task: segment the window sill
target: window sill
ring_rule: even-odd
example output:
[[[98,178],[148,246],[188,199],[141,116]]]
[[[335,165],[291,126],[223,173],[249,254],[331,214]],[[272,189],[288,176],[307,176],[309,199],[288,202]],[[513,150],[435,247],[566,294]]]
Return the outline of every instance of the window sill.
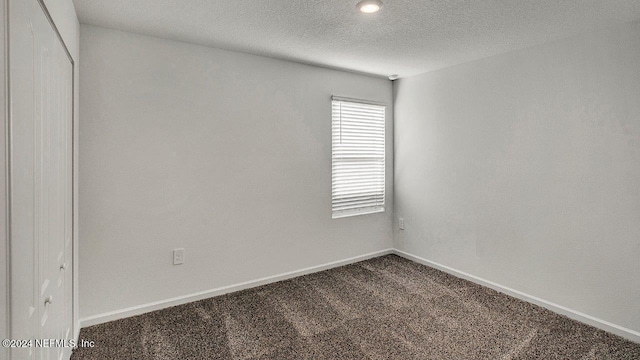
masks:
[[[336,219],[348,217],[378,213],[386,211],[384,207],[374,207],[372,208],[367,208],[350,210],[340,211],[332,213],[332,219]]]

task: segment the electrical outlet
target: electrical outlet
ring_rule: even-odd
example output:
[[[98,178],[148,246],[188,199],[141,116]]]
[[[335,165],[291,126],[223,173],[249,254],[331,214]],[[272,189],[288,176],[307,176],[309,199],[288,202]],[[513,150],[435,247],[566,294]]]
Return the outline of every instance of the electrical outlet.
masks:
[[[183,264],[185,259],[184,248],[173,249],[173,264],[176,265]]]
[[[399,228],[400,230],[404,230],[405,229],[405,225],[404,218],[399,218]]]

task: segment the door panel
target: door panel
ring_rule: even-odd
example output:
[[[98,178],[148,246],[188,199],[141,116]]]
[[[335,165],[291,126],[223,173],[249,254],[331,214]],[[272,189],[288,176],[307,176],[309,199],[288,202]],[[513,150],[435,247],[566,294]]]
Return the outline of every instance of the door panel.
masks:
[[[15,339],[50,339],[69,340],[72,335],[72,148],[72,76],[73,66],[64,47],[39,2],[35,0],[11,0],[9,18],[10,53],[9,64],[10,127],[11,255],[12,264],[11,313],[12,318],[11,337]],[[69,354],[69,350],[62,347],[33,347],[24,349],[14,349],[12,356],[18,359],[60,359]]]

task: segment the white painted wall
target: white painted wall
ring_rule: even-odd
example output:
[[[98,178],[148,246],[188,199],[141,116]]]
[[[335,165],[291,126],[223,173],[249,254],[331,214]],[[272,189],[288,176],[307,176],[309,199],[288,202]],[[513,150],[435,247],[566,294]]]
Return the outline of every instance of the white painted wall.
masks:
[[[80,286],[81,314],[83,318],[327,263],[392,247],[390,205],[385,213],[331,220],[331,94],[388,102],[387,204],[392,204],[392,84],[388,80],[83,25],[81,29],[81,84],[80,99],[82,118],[80,149],[80,232],[82,239],[80,250]],[[186,264],[172,266],[172,248],[186,248]]]
[[[640,329],[640,148],[640,24],[636,22],[400,80],[394,84],[395,110],[395,216],[405,218],[406,231],[394,230],[395,246],[403,251],[600,319],[636,332]]]

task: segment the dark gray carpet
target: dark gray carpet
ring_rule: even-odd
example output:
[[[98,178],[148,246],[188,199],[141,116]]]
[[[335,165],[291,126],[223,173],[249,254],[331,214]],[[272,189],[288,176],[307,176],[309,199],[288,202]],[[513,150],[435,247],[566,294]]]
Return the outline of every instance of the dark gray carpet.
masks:
[[[80,338],[96,341],[95,348],[76,349],[71,359],[385,359],[640,359],[640,345],[555,314],[547,310],[393,255],[390,255],[273,284],[82,329]]]

